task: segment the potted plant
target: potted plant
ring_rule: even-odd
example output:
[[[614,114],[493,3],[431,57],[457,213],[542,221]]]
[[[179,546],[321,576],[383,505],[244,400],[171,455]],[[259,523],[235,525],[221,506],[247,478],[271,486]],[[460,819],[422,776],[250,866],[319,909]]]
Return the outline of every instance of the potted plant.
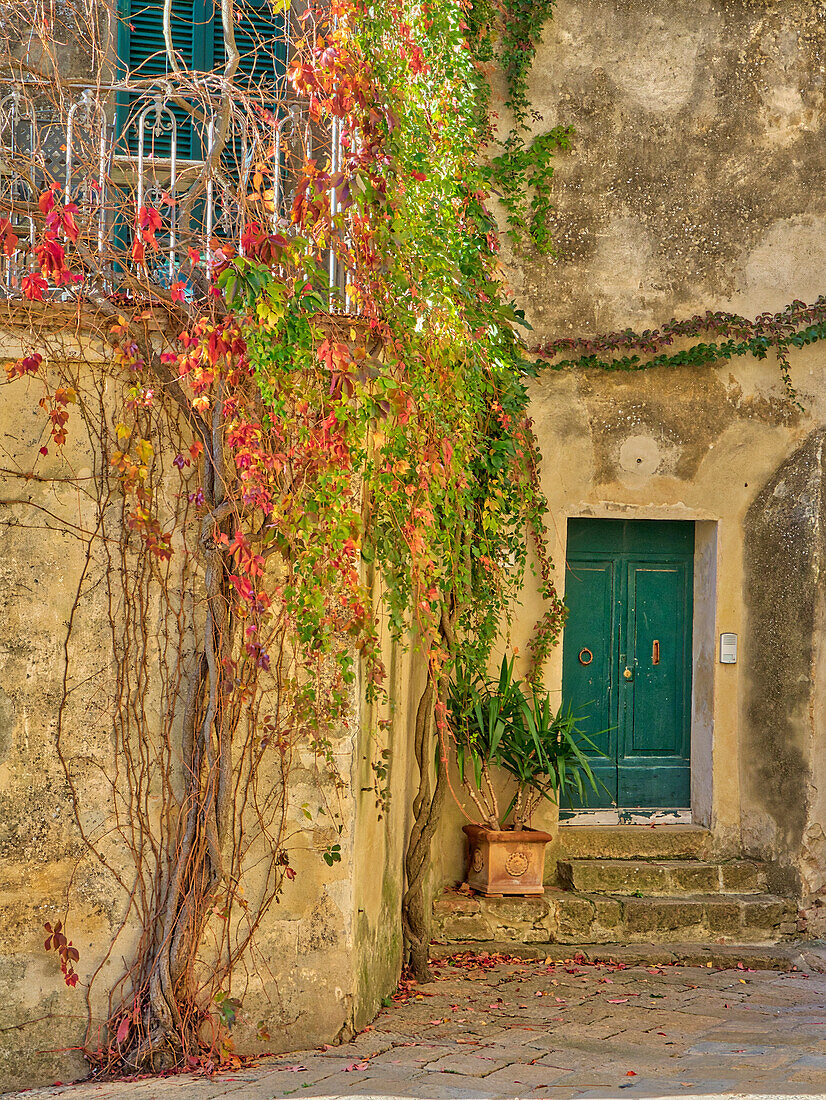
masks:
[[[532,814],[544,799],[559,805],[560,794],[585,795],[586,785],[596,790],[596,782],[585,752],[599,753],[592,741],[580,731],[570,709],[553,711],[547,691],[514,678],[514,659],[503,658],[498,681],[488,681],[457,666],[451,683],[448,701],[448,720],[454,738],[460,781],[483,821],[463,826],[469,842],[467,885],[485,896],[522,895],[534,896],[543,894],[544,851],[551,835],[531,828]],[[516,786],[507,808],[501,813],[494,780],[493,768],[504,769]]]

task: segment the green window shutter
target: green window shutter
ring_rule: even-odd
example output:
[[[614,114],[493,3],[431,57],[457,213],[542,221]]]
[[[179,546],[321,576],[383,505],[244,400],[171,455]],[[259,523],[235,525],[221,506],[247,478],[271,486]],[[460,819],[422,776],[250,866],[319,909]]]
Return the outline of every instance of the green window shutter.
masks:
[[[261,88],[265,97],[277,101],[286,81],[288,17],[283,10],[274,13],[271,0],[236,0],[236,42],[241,58],[236,81],[251,88]],[[121,76],[164,76],[169,70],[163,35],[163,0],[119,0],[118,58]],[[172,41],[183,65],[197,72],[222,71],[226,57],[219,0],[172,0]],[[177,121],[177,160],[200,160],[205,154],[206,138],[203,125],[193,122],[185,110],[171,103],[169,107]],[[135,157],[138,151],[137,109],[149,104],[136,93],[119,93],[117,101],[117,127],[123,138],[123,150]],[[149,112],[144,150],[147,156],[167,159],[171,154],[171,135],[166,133],[150,136],[155,112]],[[225,152],[225,172],[231,180],[242,173],[243,144],[238,134],[231,137]],[[115,231],[125,251],[129,248],[130,232],[124,225]],[[193,213],[194,222],[203,230],[204,209],[202,203]],[[215,221],[220,217],[220,197],[216,196]]]
[[[241,59],[237,80],[245,84],[262,87],[269,91],[284,84],[287,58],[286,35],[287,20],[283,11],[275,13],[269,0],[238,0],[235,36]],[[121,75],[128,73],[137,77],[161,76],[170,71],[163,36],[163,0],[121,0],[118,51]],[[226,56],[219,0],[173,0],[171,25],[173,44],[185,67],[201,72],[224,69]],[[203,153],[203,135],[197,132],[182,109],[173,105],[172,110],[178,120],[178,158],[198,159]],[[137,96],[127,95],[118,103],[118,120],[121,131],[125,126]],[[154,148],[156,156],[167,157],[171,154],[171,137],[165,133],[155,138]],[[137,129],[133,124],[127,136],[127,147],[135,155],[138,143]]]
[[[238,0],[236,10],[235,41],[241,57],[238,77],[246,83],[269,88],[282,84],[286,73],[287,52],[286,45],[286,18],[283,11],[274,13],[269,0]],[[213,66],[220,70],[225,65],[226,57],[220,6],[216,5],[213,21]]]
[[[283,11],[274,12],[269,0],[238,0],[236,7],[236,43],[241,54],[240,77],[255,85],[271,85],[284,79],[287,59],[286,38],[286,17]],[[163,33],[163,0],[121,0],[118,50],[121,72],[142,76],[162,75],[168,72]],[[226,57],[219,0],[172,0],[171,30],[174,45],[185,67],[200,71],[224,68]]]
[[[137,77],[162,76],[169,71],[163,32],[163,0],[122,0],[120,5],[121,21],[119,29],[118,51],[121,74]],[[172,0],[171,28],[173,44],[184,66],[193,69],[203,68],[204,17],[202,0]],[[200,141],[186,113],[182,108],[172,105],[171,109],[177,121],[177,158],[182,159],[197,158],[200,154]],[[137,95],[130,94],[120,97],[118,105],[118,127],[122,132],[133,115]],[[171,135],[163,132],[145,146],[147,153],[153,146],[156,157],[171,156]],[[134,156],[138,149],[138,126],[134,121],[126,135],[126,147]],[[150,115],[149,124],[153,121],[155,115]]]
[[[163,0],[124,0],[122,6],[121,41],[119,45],[119,58],[123,70],[137,77],[143,77],[166,74],[169,68],[165,50],[163,31]],[[193,6],[193,0],[173,0],[171,24],[173,43],[184,65],[189,68],[196,67],[194,54],[196,29]]]
[[[235,79],[239,85],[252,89],[261,88],[265,101],[275,102],[281,98],[286,79],[287,57],[287,19],[283,11],[273,13],[271,0],[236,0],[235,44],[241,57]],[[217,0],[210,39],[213,47],[213,67],[220,72],[226,64],[226,54],[219,0]],[[244,152],[241,137],[236,133],[229,141],[225,157],[227,174],[236,179],[244,170]]]

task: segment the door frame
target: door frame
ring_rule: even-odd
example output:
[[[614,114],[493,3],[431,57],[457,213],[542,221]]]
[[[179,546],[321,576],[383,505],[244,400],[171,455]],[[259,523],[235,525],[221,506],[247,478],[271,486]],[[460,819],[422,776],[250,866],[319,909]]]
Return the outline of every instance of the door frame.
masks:
[[[693,570],[692,669],[690,716],[690,760],[691,772],[690,809],[633,811],[618,809],[581,810],[560,821],[560,827],[588,824],[695,824],[709,827],[711,823],[713,784],[714,695],[717,588],[718,520],[681,506],[672,508],[594,506],[566,512],[560,517],[559,533],[563,543],[561,550],[561,570],[567,578],[567,532],[569,519],[686,520],[694,523],[695,537]],[[561,682],[561,648],[560,644],[560,686]]]

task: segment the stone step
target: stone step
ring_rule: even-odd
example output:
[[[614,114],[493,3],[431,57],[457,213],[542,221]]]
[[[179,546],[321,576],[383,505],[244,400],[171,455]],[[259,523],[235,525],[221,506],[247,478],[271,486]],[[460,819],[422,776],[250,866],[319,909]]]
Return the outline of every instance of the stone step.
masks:
[[[560,891],[551,901],[556,910],[556,942],[627,943],[674,941],[688,942],[753,943],[782,940],[794,935],[797,929],[797,906],[793,901],[770,894],[688,894],[677,897],[633,897]]]
[[[749,944],[777,942],[793,938],[797,931],[797,907],[795,901],[769,894],[694,894],[677,897],[640,897],[584,893],[547,887],[543,898],[485,898],[448,890],[434,900],[434,940],[443,943],[491,941],[530,944],[550,943],[571,944],[625,944],[670,942],[718,944]]]
[[[554,844],[549,846],[549,854],[553,860],[590,859],[624,860],[667,859],[706,859],[711,855],[712,839],[710,830],[694,825],[593,825],[575,826],[561,825]]]
[[[594,859],[570,859],[557,861],[558,884],[567,889],[590,894],[661,896],[671,896],[683,894],[757,894],[767,890],[766,870],[762,864],[748,860],[733,860],[717,863],[686,859],[664,860]]]
[[[629,945],[611,944],[515,944],[511,941],[461,941],[446,947],[437,943],[431,944],[430,955],[435,962],[461,951],[509,955],[527,960],[540,960],[557,963],[621,963],[627,966],[655,966],[678,965],[682,966],[728,968],[759,970],[797,971],[809,974],[826,974],[826,948],[821,941],[793,941],[730,945],[695,943],[676,944],[670,941],[659,944],[642,943]]]

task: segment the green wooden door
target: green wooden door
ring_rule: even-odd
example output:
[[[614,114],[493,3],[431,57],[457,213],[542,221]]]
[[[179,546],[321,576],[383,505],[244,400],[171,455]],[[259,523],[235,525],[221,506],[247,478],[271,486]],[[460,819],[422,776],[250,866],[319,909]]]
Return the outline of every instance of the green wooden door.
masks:
[[[563,639],[563,699],[580,717],[580,725],[605,755],[593,758],[593,769],[600,782],[599,794],[589,793],[587,808],[605,807],[678,809],[690,806],[690,736],[694,525],[687,522],[570,519],[568,526],[566,601],[569,611]]]

